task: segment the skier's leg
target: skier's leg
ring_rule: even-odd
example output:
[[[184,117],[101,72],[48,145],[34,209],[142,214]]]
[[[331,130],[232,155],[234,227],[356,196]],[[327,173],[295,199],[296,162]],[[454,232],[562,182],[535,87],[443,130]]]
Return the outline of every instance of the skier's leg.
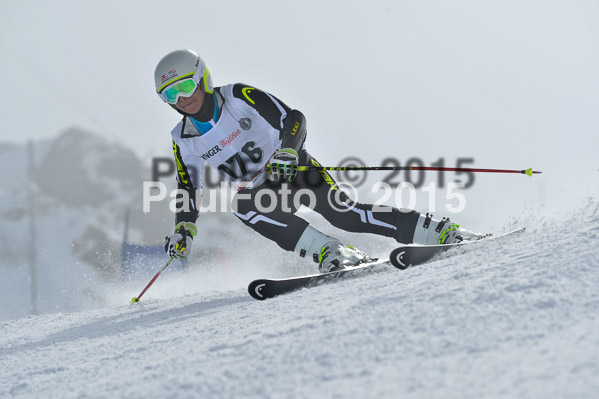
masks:
[[[319,213],[334,226],[343,230],[351,232],[370,233],[393,238],[399,242],[406,243],[411,243],[420,213],[416,211],[385,206],[376,206],[351,200],[346,193],[338,189],[336,182],[327,171],[310,171],[299,174],[296,185],[300,185],[314,192],[316,199],[315,203],[311,204],[314,210]],[[320,166],[318,162],[306,152],[302,152],[301,165],[309,165]],[[303,203],[306,197],[302,197]]]
[[[293,251],[299,239],[309,223],[305,220],[293,214],[294,210],[290,212],[283,209],[282,202],[277,189],[270,184],[266,183],[256,188],[243,190],[237,193],[233,199],[233,212],[244,224],[265,237],[275,242],[282,248],[288,251]]]
[[[234,213],[244,224],[265,237],[275,242],[282,248],[288,251],[294,251],[302,257],[307,257],[318,263],[320,272],[326,272],[369,261],[369,257],[354,248],[348,248],[337,239],[327,235],[310,226],[308,222],[294,214],[297,210],[289,198],[283,199],[281,192],[281,185],[269,182],[255,189],[247,189],[238,193],[234,199],[233,204]],[[292,189],[287,193],[295,193]]]
[[[312,171],[303,173],[302,180],[297,179],[298,183],[311,188],[317,197],[313,208],[335,226],[346,231],[355,232],[370,233],[390,237],[401,243],[438,244],[443,244],[483,238],[485,235],[469,231],[445,218],[438,220],[432,219],[432,215],[425,215],[413,210],[382,206],[356,202],[350,199],[345,193],[338,189],[335,180],[325,171]],[[303,158],[301,164],[320,166],[317,161],[306,152],[302,153]]]

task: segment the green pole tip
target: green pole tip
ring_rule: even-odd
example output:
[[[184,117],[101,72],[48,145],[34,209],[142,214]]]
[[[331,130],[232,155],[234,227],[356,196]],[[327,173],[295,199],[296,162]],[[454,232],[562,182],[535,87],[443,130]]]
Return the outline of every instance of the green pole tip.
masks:
[[[525,174],[526,174],[532,177],[533,171],[532,167],[531,169],[530,167],[529,169],[525,170]]]
[[[139,299],[137,297],[133,297],[131,301],[131,303],[135,303],[139,302]]]

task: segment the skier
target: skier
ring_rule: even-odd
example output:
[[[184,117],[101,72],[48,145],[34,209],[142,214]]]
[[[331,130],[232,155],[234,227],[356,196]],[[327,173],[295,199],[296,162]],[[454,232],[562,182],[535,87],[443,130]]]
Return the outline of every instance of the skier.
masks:
[[[188,49],[172,51],[160,60],[155,70],[156,91],[160,98],[184,117],[171,132],[177,171],[178,187],[187,193],[188,210],[183,209],[176,213],[174,233],[165,238],[165,251],[173,257],[185,257],[189,254],[192,242],[197,233],[196,221],[199,215],[196,199],[196,190],[202,188],[201,177],[204,164],[212,165],[232,184],[243,183],[233,200],[233,213],[247,226],[276,243],[282,248],[314,259],[322,273],[373,260],[362,252],[314,228],[305,220],[295,214],[300,205],[309,206],[337,228],[352,232],[371,233],[392,238],[401,243],[444,244],[481,238],[482,235],[470,232],[445,218],[437,220],[414,211],[388,207],[380,209],[368,204],[354,202],[338,187],[333,178],[325,171],[312,171],[297,173],[298,165],[320,165],[306,149],[306,119],[300,111],[292,109],[273,95],[244,84],[232,84],[220,87],[213,87],[210,73],[203,59],[196,53]],[[299,201],[290,201],[282,195],[289,195]]]

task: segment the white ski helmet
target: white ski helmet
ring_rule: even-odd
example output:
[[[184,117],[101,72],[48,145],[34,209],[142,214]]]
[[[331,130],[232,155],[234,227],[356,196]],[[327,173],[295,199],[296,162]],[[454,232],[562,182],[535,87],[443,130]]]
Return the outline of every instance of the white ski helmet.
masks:
[[[154,72],[156,92],[163,101],[168,102],[162,93],[167,87],[175,82],[188,78],[192,78],[196,85],[203,88],[206,93],[213,93],[213,86],[209,70],[201,57],[193,51],[188,49],[182,49],[173,51],[162,58],[157,65]],[[192,85],[194,83],[188,82]]]

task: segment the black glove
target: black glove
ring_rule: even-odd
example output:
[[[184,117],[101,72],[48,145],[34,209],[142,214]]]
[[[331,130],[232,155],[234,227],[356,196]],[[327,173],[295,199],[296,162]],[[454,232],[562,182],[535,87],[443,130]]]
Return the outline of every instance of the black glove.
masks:
[[[284,180],[290,181],[294,180],[297,175],[298,159],[298,154],[293,148],[283,148],[276,153],[269,161],[270,173],[272,176],[272,180],[278,180],[282,178]]]

